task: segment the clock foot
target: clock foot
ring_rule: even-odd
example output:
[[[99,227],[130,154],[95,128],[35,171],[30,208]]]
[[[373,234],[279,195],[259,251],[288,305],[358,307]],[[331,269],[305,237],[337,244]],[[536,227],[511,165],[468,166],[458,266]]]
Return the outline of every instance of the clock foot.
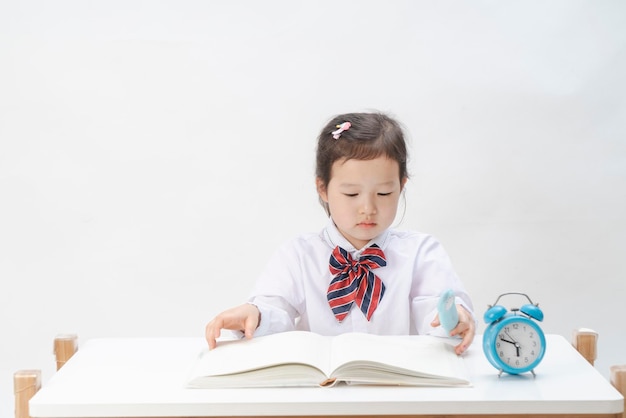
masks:
[[[536,376],[535,371],[534,373],[534,369],[531,369],[530,371],[533,376],[534,379]]]

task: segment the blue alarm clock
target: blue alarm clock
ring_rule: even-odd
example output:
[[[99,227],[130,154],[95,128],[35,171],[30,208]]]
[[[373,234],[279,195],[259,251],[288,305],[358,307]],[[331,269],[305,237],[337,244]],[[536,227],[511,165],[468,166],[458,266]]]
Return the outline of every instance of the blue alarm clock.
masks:
[[[529,371],[534,375],[534,370],[541,361],[545,353],[546,347],[546,342],[544,333],[536,321],[543,321],[543,313],[537,304],[533,303],[527,295],[522,293],[504,293],[497,298],[495,303],[484,313],[484,321],[488,324],[483,336],[483,350],[489,362],[498,370],[500,375],[504,372],[511,374],[521,374]],[[503,306],[497,304],[500,298],[508,295],[520,295],[526,297],[530,303],[509,311]]]

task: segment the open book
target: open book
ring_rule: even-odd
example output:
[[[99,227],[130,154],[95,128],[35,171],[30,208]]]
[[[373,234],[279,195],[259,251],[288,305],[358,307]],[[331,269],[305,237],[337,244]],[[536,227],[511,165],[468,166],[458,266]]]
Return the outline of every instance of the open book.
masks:
[[[426,336],[384,336],[360,333],[349,333],[336,336],[322,336],[308,331],[291,331],[245,340],[221,341],[214,350],[202,350],[194,365],[187,387],[196,388],[270,387],[291,386],[331,386],[341,381],[353,384],[431,386],[469,386],[468,374],[463,359],[455,354],[453,346],[441,338]]]

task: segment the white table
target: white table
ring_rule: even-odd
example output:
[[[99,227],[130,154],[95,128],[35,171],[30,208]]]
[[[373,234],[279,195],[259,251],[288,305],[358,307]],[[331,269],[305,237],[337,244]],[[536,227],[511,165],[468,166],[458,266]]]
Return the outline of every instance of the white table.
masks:
[[[620,417],[623,410],[623,396],[577,352],[564,337],[548,334],[546,354],[534,377],[530,374],[498,376],[496,370],[487,363],[481,348],[482,336],[478,336],[464,357],[470,373],[473,388],[356,387],[244,389],[185,389],[184,384],[193,361],[206,343],[202,338],[126,339],[98,339],[87,341],[71,359],[30,401],[30,413],[33,418],[106,417],[204,417],[227,416],[351,416],[396,415],[427,416],[438,415],[457,416],[480,415],[507,416],[521,414],[536,416]]]

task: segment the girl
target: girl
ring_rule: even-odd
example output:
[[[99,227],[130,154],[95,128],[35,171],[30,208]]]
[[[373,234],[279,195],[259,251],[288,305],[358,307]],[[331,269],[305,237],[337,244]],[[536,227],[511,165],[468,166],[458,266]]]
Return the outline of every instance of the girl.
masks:
[[[450,288],[455,292],[459,323],[449,334],[462,339],[456,347],[457,354],[463,353],[474,339],[475,327],[471,302],[442,247],[432,236],[417,232],[403,232],[389,228],[395,218],[401,193],[408,179],[407,166],[407,148],[402,130],[398,123],[387,115],[375,113],[355,113],[335,116],[323,129],[318,138],[316,165],[316,185],[320,201],[329,217],[328,225],[319,233],[303,235],[281,246],[257,281],[254,292],[247,303],[222,312],[207,324],[205,333],[209,348],[214,348],[222,329],[242,331],[247,338],[296,329],[331,335],[354,331],[378,334],[423,334],[446,335],[439,323],[436,307],[440,293]]]

